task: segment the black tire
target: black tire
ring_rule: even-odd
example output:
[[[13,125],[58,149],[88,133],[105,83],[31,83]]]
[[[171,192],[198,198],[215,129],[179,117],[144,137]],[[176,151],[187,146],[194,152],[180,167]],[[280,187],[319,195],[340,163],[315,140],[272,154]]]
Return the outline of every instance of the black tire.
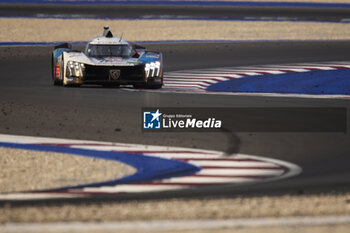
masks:
[[[102,84],[103,88],[117,88],[121,85],[118,84],[112,83],[104,83],[106,84]]]
[[[151,85],[147,85],[147,88],[150,89],[160,89],[162,86],[162,84],[153,84]]]
[[[139,84],[135,84],[134,85],[133,84],[134,88],[139,89],[159,89],[161,88],[163,84],[155,83],[151,82],[146,82],[148,83]]]
[[[136,89],[139,89],[146,88],[146,84],[135,84],[132,86]]]
[[[74,88],[79,87],[82,85],[80,84],[68,84],[64,86],[67,87],[74,87],[72,88],[76,87]]]

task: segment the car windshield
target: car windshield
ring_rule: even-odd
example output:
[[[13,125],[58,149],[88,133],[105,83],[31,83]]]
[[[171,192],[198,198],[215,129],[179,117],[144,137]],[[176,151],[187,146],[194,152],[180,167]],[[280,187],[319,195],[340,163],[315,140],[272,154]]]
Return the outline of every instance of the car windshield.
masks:
[[[89,45],[88,50],[87,52],[89,56],[94,57],[126,57],[130,56],[130,49],[129,45]]]

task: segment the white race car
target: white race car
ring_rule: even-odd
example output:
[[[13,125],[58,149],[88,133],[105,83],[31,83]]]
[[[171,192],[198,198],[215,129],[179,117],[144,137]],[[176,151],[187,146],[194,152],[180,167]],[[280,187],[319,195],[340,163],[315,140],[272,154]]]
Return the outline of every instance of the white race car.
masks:
[[[161,88],[163,84],[163,68],[162,53],[147,51],[144,47],[128,42],[121,37],[113,36],[109,28],[105,26],[103,36],[96,37],[87,43],[86,47],[84,52],[72,50],[70,44],[66,43],[56,46],[52,56],[52,77],[54,85],[73,86],[79,86],[83,84],[100,84],[108,86],[111,85],[132,85],[139,88]]]

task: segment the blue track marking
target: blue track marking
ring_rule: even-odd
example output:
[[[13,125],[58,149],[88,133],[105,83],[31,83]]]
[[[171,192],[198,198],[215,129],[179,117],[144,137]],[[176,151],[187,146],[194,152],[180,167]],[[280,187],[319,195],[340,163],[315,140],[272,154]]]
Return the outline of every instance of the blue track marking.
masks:
[[[210,43],[229,42],[242,42],[244,41],[224,40],[161,40],[157,41],[133,41],[134,43],[147,44],[169,43],[191,43],[206,42]],[[59,41],[55,42],[0,42],[0,46],[4,47],[19,46],[55,46],[66,42],[62,42]],[[84,45],[88,42],[86,41],[69,41],[67,42],[73,45]]]
[[[134,43],[145,44],[149,44],[170,43],[203,43],[207,42],[210,43],[231,42],[243,42],[245,41],[225,40],[160,40],[158,41],[133,41]],[[0,47],[9,47],[28,46],[55,46],[66,42],[61,41],[63,42],[0,42]],[[84,45],[88,42],[86,41],[77,41],[73,42],[69,41],[67,42],[73,45]]]
[[[44,190],[44,192],[51,191],[63,191],[69,189],[92,187],[109,186],[120,184],[126,184],[146,182],[154,180],[158,180],[167,178],[190,175],[200,171],[199,167],[183,162],[174,160],[166,159],[138,154],[132,154],[120,152],[102,151],[72,148],[61,146],[42,145],[34,144],[4,143],[0,141],[0,147],[4,147],[18,149],[63,153],[68,154],[91,157],[101,159],[112,160],[124,163],[136,168],[138,170],[135,174],[119,179],[96,183],[73,186],[58,188],[59,189]]]
[[[227,1],[185,1],[157,0],[152,1],[144,0],[80,0],[70,1],[68,0],[0,0],[0,3],[5,3],[38,4],[64,4],[75,5],[79,4],[94,5],[122,4],[125,5],[190,5],[213,6],[234,6],[257,7],[305,7],[328,8],[350,8],[350,4],[346,3],[330,3],[308,2],[275,2],[267,1],[263,2],[247,1],[237,1],[233,2]]]
[[[322,95],[326,94],[335,95],[350,95],[350,69],[339,69],[341,70],[323,71],[314,71],[298,73],[291,73],[276,75],[263,75],[251,76],[220,82],[212,85],[207,88],[207,91],[224,92],[251,93],[275,93],[298,94],[311,94]]]
[[[0,46],[4,47],[17,46],[55,46],[66,42],[0,42]],[[87,41],[79,41],[75,42],[67,42],[73,45],[82,45],[87,43]]]
[[[289,42],[304,41],[302,40],[155,40],[153,41],[129,41],[131,42],[141,44],[151,44],[172,43],[229,43],[236,42],[234,43],[249,42]],[[89,41],[58,41],[54,42],[0,42],[0,47],[9,47],[28,46],[55,46],[67,42],[73,45],[84,45]],[[315,41],[324,41],[322,40],[312,40]]]
[[[251,18],[253,17],[245,18],[246,17],[240,18],[226,18],[204,17],[188,17],[166,16],[160,16],[146,17],[142,16],[130,17],[110,17],[90,16],[64,15],[66,16],[60,15],[53,15],[25,16],[16,15],[12,16],[0,16],[0,18],[25,18],[34,19],[32,18],[39,19],[84,19],[107,20],[160,20],[183,21],[187,20],[200,21],[213,21],[236,22],[312,22],[333,23],[337,23],[346,24],[350,23],[350,19],[335,20],[313,19],[302,19],[290,17],[275,17],[269,18],[261,17]]]

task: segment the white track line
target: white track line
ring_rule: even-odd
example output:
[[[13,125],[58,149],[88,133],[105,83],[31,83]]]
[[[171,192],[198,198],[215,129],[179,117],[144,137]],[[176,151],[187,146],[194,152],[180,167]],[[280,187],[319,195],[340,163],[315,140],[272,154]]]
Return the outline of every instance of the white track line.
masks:
[[[273,166],[278,167],[278,166],[263,162],[255,161],[244,162],[230,161],[229,160],[223,161],[215,161],[209,160],[203,161],[189,160],[187,161],[198,166],[219,166],[224,168],[225,167],[269,167]]]
[[[215,78],[213,79],[208,80],[206,79],[196,79],[196,81],[210,83],[217,83],[219,81],[225,81],[230,79],[226,78],[222,78],[221,80]],[[179,81],[177,82],[183,82],[187,79],[185,78],[167,78],[167,83]]]
[[[173,84],[177,85],[179,84],[181,85],[186,84],[195,85],[208,86],[212,84],[213,83],[207,83],[206,81],[204,82],[199,82],[183,81],[167,81],[166,86],[170,86],[168,85]]]
[[[197,174],[206,175],[253,175],[257,176],[268,175],[278,176],[282,174],[285,171],[281,170],[264,170],[256,169],[258,170],[250,169],[241,169],[237,170],[233,169],[204,169],[206,170],[202,170]]]
[[[215,78],[220,77],[224,78],[226,77],[235,78],[239,78],[243,76],[239,74],[243,73],[241,72],[236,72],[234,73],[233,71],[230,73],[219,73],[215,72],[211,73],[206,72],[200,73],[196,72],[190,73],[191,72],[181,73],[176,73],[178,74],[170,73],[172,74],[165,77],[167,79],[170,77],[188,77],[196,79],[211,78]],[[257,75],[257,73],[248,73],[244,75]],[[240,73],[238,74],[235,74],[236,73]]]
[[[315,65],[311,66],[313,65],[307,66],[300,65],[296,65],[294,66],[274,66],[274,68],[281,69],[281,70],[288,69],[293,69],[297,68],[303,70],[309,71],[309,69],[326,70],[336,70],[336,69],[329,66],[317,66]]]
[[[84,192],[90,192],[95,193],[93,192],[113,193],[132,193],[151,192],[155,192],[160,190],[164,191],[181,189],[186,188],[184,185],[141,185],[137,184],[133,185],[134,184],[128,184],[128,185],[108,186],[102,186],[98,188],[83,188]]]
[[[195,80],[200,79],[216,79],[221,80],[223,81],[228,79],[229,75],[223,75],[217,74],[210,76],[206,75],[208,74],[198,76],[191,74],[185,73],[179,74],[167,73],[165,77],[164,76],[164,81],[167,81],[168,79],[175,78],[187,79],[190,78]],[[232,75],[229,77],[234,78],[239,78],[243,76],[241,75]],[[257,75],[256,73],[255,75]]]
[[[164,87],[178,87],[182,88],[184,87],[189,88],[187,87],[198,88],[204,89],[206,88],[200,85],[186,84],[164,84]]]
[[[236,73],[245,73],[245,74],[250,76],[251,75],[260,75],[261,73],[270,74],[281,74],[285,73],[285,72],[271,68],[264,68],[252,67],[250,68],[238,68],[230,70],[231,69],[222,70],[218,70],[219,74],[221,72],[228,72],[230,71]]]
[[[145,232],[154,231],[160,232],[178,230],[222,229],[245,228],[270,227],[289,227],[312,226],[321,226],[345,224],[350,224],[350,216],[344,215],[342,216],[313,216],[295,217],[265,218],[247,218],[225,219],[209,219],[187,220],[159,220],[137,221],[100,222],[68,222],[46,223],[13,223],[0,225],[0,232],[53,232],[80,232],[121,231]]]

